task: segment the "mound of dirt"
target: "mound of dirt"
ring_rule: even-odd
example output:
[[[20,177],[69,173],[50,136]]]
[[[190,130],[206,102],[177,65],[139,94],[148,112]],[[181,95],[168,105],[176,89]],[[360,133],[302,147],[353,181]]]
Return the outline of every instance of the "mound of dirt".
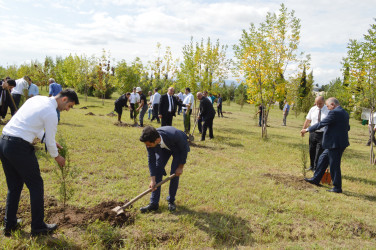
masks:
[[[69,205],[66,206],[65,213],[61,204],[53,197],[45,197],[44,207],[45,205],[45,215],[47,223],[55,223],[59,225],[59,228],[85,227],[89,224],[97,220],[109,222],[110,225],[115,226],[119,226],[128,225],[134,223],[136,213],[125,209],[123,214],[117,215],[111,210],[117,206],[124,205],[124,202],[112,201],[105,201],[91,208],[81,208]],[[31,220],[30,208],[30,204],[23,199],[20,204],[18,211],[18,216],[23,219],[23,224],[30,224]],[[0,207],[0,217],[4,219],[5,211],[5,205]]]
[[[316,187],[315,186],[306,182],[303,177],[293,176],[295,175],[281,174],[274,174],[268,173],[263,175],[264,176],[273,179],[276,183],[277,184],[283,184],[286,186],[292,187],[299,190],[313,189]]]
[[[126,123],[115,122],[114,124],[115,126],[124,127],[133,127],[133,125]]]
[[[79,109],[88,109],[88,107],[84,106]]]
[[[95,116],[95,114],[91,112],[88,113],[84,115],[88,115]]]
[[[113,112],[112,112],[108,114],[107,115],[107,116],[112,117],[116,116],[117,115]]]
[[[133,223],[135,218],[135,214],[129,211],[125,210],[123,214],[117,215],[111,210],[117,206],[125,205],[123,202],[111,201],[105,201],[93,207],[89,208],[80,208],[72,206],[67,206],[64,213],[63,206],[53,206],[46,210],[46,217],[50,223],[57,223],[61,227],[69,228],[74,227],[79,227],[84,226],[88,224],[97,220],[109,222],[112,226],[121,226],[125,224],[127,225]],[[51,205],[51,201],[49,204]]]

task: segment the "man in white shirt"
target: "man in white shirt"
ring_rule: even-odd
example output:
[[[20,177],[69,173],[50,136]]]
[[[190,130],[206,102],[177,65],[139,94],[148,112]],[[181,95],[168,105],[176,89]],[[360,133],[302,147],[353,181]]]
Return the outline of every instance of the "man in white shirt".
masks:
[[[56,109],[69,111],[75,104],[79,104],[77,94],[72,90],[66,89],[54,97],[38,96],[28,99],[7,124],[4,128],[0,140],[0,157],[6,178],[8,189],[5,217],[5,227],[4,231],[5,235],[10,236],[12,232],[18,229],[20,222],[16,217],[21,191],[25,183],[30,192],[31,213],[32,217],[31,228],[31,235],[47,234],[53,231],[57,228],[57,224],[46,224],[44,221],[44,195],[43,180],[40,173],[39,166],[32,143],[36,136],[44,142],[49,153],[62,168],[65,164],[65,159],[57,151],[61,147],[55,140],[55,136],[57,129],[58,119],[56,113]]]
[[[184,125],[185,133],[188,134],[190,133],[190,117],[192,113],[194,101],[194,96],[192,95],[189,87],[187,87],[186,89],[185,87],[185,92],[186,96],[183,101],[183,105],[182,110],[183,108],[183,113]]]
[[[18,79],[16,81],[16,87],[13,88],[11,93],[14,101],[18,110],[19,106],[19,105],[21,98],[21,96],[27,96],[28,86],[29,88],[29,82],[31,82],[31,81],[30,77],[26,76],[22,77],[24,78]]]
[[[317,166],[318,160],[323,151],[322,143],[324,128],[317,130],[309,134],[309,144],[310,162],[310,166],[309,170],[315,171]],[[316,97],[315,102],[316,105],[311,108],[306,117],[306,120],[303,126],[304,130],[310,126],[314,125],[324,119],[328,114],[329,110],[328,110],[323,97],[319,96],[320,97]]]
[[[159,105],[161,95],[158,92],[158,88],[155,88],[154,91],[153,99],[152,103],[153,109],[151,122],[152,121],[155,119],[157,119],[157,123],[160,123],[160,120],[158,115]]]
[[[137,110],[136,104],[140,102],[140,97],[138,93],[136,91],[136,87],[134,87],[133,90],[133,92],[131,93],[129,101],[130,101],[130,118],[135,120],[134,121],[136,122],[137,113],[136,112],[136,108]]]

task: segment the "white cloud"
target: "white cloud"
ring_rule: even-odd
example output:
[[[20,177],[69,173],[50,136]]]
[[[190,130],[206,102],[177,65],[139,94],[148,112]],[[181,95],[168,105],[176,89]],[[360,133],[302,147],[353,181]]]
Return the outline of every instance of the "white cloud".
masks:
[[[169,0],[127,0],[95,0],[91,1],[79,0],[36,1],[24,0],[19,4],[20,0],[10,1],[6,4],[4,0],[0,0],[0,8],[17,12],[20,5],[26,9],[19,18],[9,18],[0,13],[0,25],[2,32],[2,46],[0,46],[0,66],[12,62],[21,63],[31,58],[42,60],[45,55],[66,55],[70,53],[100,54],[103,48],[110,51],[116,59],[133,60],[137,55],[145,62],[152,59],[158,41],[163,47],[170,46],[175,56],[180,58],[182,47],[190,42],[191,35],[196,41],[209,37],[214,41],[220,38],[220,43],[229,45],[228,54],[232,54],[232,45],[238,42],[243,28],[247,30],[251,22],[257,24],[265,19],[266,12],[278,12],[280,1],[223,1],[211,2],[188,0],[177,1]],[[347,0],[336,0],[330,1],[286,0],[285,5],[289,10],[294,9],[297,17],[301,19],[302,27],[300,49],[312,55],[312,68],[317,82],[325,83],[340,75],[340,61],[346,53],[346,44],[350,38],[360,39],[373,21],[376,5],[374,0],[351,1]],[[28,7],[41,11],[38,16],[34,11],[29,11]],[[44,13],[53,13],[53,15],[44,15]]]

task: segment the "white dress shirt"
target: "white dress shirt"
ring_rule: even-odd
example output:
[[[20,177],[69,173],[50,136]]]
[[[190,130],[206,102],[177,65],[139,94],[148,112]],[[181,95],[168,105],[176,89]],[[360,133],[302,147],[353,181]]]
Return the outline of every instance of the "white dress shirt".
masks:
[[[170,150],[164,142],[162,136],[160,136],[161,140],[160,145],[161,148],[164,148]]]
[[[315,125],[317,122],[318,124],[319,109],[316,105],[311,108],[306,117],[307,120],[311,120],[310,126]],[[321,110],[321,121],[328,115],[329,111],[326,105],[324,105]],[[322,128],[318,130],[315,131],[318,132],[323,132],[324,130],[324,128]]]
[[[178,96],[178,97],[182,102],[184,100],[184,96],[182,92],[179,92],[177,96]]]
[[[16,86],[12,89],[11,93],[14,94],[18,94],[23,95],[24,93],[24,89],[28,89],[29,86],[27,81],[25,79],[21,78],[21,79],[14,80],[16,81]]]
[[[190,104],[190,109],[193,109],[194,100],[194,96],[190,93],[184,98],[183,104],[188,105],[186,104]],[[187,109],[188,108],[183,106],[183,109]]]
[[[161,95],[157,92],[153,95],[153,104],[152,102],[153,106],[155,104],[159,104]]]
[[[173,106],[173,102],[172,95],[171,97],[168,93],[167,95],[169,104],[168,112],[172,112]]]
[[[140,97],[138,93],[136,93],[132,92],[130,96],[130,103],[134,104],[140,102]]]
[[[54,158],[58,156],[58,151],[55,140],[57,129],[58,120],[56,110],[58,106],[54,97],[38,96],[28,99],[21,107],[3,129],[2,135],[18,137],[30,143],[37,137],[42,140],[44,134],[45,132],[45,142],[49,153]]]

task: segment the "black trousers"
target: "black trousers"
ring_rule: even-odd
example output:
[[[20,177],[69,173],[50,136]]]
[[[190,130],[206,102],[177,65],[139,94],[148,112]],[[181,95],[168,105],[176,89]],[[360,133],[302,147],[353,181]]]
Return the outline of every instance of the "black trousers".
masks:
[[[31,228],[35,230],[45,227],[44,220],[44,189],[43,180],[41,176],[38,162],[34,151],[34,147],[20,138],[1,136],[0,141],[0,156],[7,183],[8,189],[5,214],[5,226],[10,227],[16,225],[17,221],[16,213],[17,214],[21,192],[25,183],[30,192],[31,212],[32,217]]]
[[[161,126],[172,126],[172,123],[173,117],[172,113],[170,113],[168,112],[167,114],[162,116],[161,121]]]
[[[220,117],[220,114],[223,118],[222,107],[222,105],[218,105],[220,106],[217,106],[217,109],[218,117]]]
[[[12,94],[13,99],[16,105],[17,109],[19,108],[19,104],[21,99],[21,94]]]
[[[199,133],[203,134],[202,133],[202,129],[203,131],[202,126],[202,117],[200,117],[197,121],[197,122]]]
[[[130,113],[130,118],[132,119],[136,119],[136,115],[135,104],[134,103],[130,103],[131,108]]]
[[[157,122],[160,122],[160,120],[158,116],[158,114],[159,104],[153,104],[152,118],[151,121],[154,121],[152,120],[157,119]]]
[[[202,132],[201,140],[205,140],[206,132],[208,128],[209,130],[209,136],[210,138],[214,138],[213,133],[213,118],[210,119],[206,118],[207,119],[203,119]]]
[[[322,145],[323,133],[324,132],[311,132],[309,136],[309,145],[310,163],[310,167],[314,169],[316,169],[317,168],[318,160],[323,151]]]

